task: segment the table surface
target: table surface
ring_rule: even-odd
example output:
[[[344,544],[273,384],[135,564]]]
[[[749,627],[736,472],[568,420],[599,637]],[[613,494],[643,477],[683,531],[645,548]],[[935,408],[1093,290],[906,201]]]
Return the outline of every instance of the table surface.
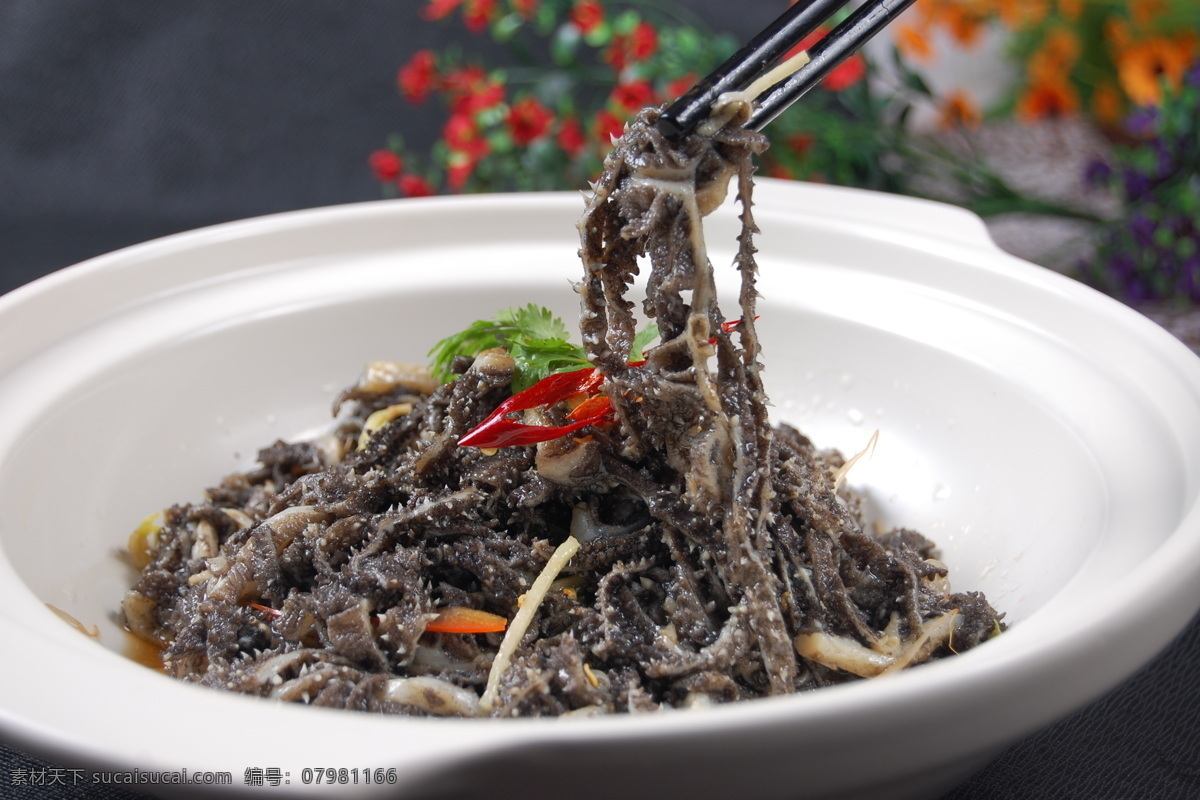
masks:
[[[379,196],[364,159],[406,121],[435,119],[429,110],[406,108],[394,97],[394,71],[417,46],[441,47],[451,31],[417,21],[418,3],[357,0],[350,15],[341,1],[300,0],[286,4],[159,3],[155,0],[125,0],[120,4],[82,4],[68,0],[7,0],[0,8],[0,237],[0,293],[62,267],[115,248],[200,225],[295,208],[370,199]],[[1116,690],[1058,723],[1016,744],[943,800],[1111,800],[1200,798],[1200,617],[1167,650]],[[84,782],[69,789],[28,785],[79,765],[47,764],[0,743],[0,797],[132,800],[141,795]],[[777,13],[780,0],[696,0],[688,5],[744,39]],[[414,145],[426,144],[441,123],[417,122]],[[1009,227],[1006,235],[1028,243],[1026,231]],[[1029,148],[1021,146],[1018,160],[1027,165]]]

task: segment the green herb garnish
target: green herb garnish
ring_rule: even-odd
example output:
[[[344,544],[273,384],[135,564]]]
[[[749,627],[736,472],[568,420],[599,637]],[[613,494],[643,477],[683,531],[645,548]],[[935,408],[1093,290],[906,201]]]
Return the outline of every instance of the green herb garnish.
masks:
[[[512,389],[518,393],[551,374],[572,371],[591,366],[582,347],[568,341],[569,333],[562,320],[545,307],[530,303],[524,307],[502,310],[489,320],[477,320],[461,332],[442,339],[430,351],[432,372],[444,383],[454,378],[450,366],[458,355],[473,356],[489,348],[504,347],[516,361]],[[635,337],[630,360],[641,360],[644,348],[658,336],[658,326],[650,325]]]

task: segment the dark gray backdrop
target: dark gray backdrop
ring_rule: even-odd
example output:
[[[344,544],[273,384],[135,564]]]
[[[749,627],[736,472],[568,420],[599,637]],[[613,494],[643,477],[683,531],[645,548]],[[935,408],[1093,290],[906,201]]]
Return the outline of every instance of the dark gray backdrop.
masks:
[[[0,293],[79,260],[149,238],[217,222],[284,210],[375,199],[380,196],[365,164],[366,155],[398,130],[414,143],[429,142],[441,120],[434,110],[414,110],[395,96],[394,72],[418,46],[441,47],[453,37],[485,50],[485,39],[466,37],[457,25],[429,26],[416,16],[424,0],[237,0],[188,2],[149,0],[0,0]],[[1139,675],[1102,701],[1016,746],[946,800],[1111,800],[1200,798],[1200,624],[1194,624],[1178,643]],[[781,0],[707,0],[688,4],[720,28],[745,39],[782,9]],[[17,750],[0,748],[0,797],[83,797],[127,800],[137,796],[102,787],[61,794],[12,786],[13,770],[36,764]]]

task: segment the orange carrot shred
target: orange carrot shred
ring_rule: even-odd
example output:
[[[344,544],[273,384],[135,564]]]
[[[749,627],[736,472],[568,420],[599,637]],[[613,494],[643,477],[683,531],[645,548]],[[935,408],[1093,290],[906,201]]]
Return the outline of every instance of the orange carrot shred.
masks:
[[[427,625],[426,632],[461,633],[467,634],[501,632],[506,629],[508,621],[505,617],[479,610],[457,606],[451,606],[441,610],[437,617]]]

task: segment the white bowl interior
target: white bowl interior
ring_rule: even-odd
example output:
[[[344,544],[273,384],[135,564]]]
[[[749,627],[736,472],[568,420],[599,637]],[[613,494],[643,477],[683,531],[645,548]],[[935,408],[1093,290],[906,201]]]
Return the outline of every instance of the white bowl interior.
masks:
[[[1177,531],[1196,501],[1200,425],[1195,368],[1146,322],[1062,278],[1005,257],[986,242],[977,219],[945,207],[765,181],[759,191],[762,357],[775,414],[823,445],[855,453],[879,430],[878,446],[849,475],[881,522],[918,529],[938,542],[956,588],[984,591],[1017,632],[1046,613],[1053,628],[1055,603],[1083,603],[1151,558]],[[353,207],[227,226],[118,253],[11,296],[0,310],[0,335],[16,344],[0,364],[0,545],[11,580],[0,582],[9,623],[50,634],[48,647],[87,652],[42,604],[51,604],[100,629],[100,644],[119,653],[128,646],[114,614],[134,574],[119,554],[129,533],[150,511],[193,498],[226,473],[250,465],[259,446],[317,431],[328,422],[331,399],[373,358],[421,361],[435,340],[501,308],[533,301],[550,306],[571,321],[578,307],[568,282],[577,278],[576,201],[552,196]],[[731,299],[734,212],[726,208],[710,224],[708,244]],[[143,667],[111,658],[103,668],[123,675]],[[1008,646],[1003,637],[978,651],[980,661]]]

